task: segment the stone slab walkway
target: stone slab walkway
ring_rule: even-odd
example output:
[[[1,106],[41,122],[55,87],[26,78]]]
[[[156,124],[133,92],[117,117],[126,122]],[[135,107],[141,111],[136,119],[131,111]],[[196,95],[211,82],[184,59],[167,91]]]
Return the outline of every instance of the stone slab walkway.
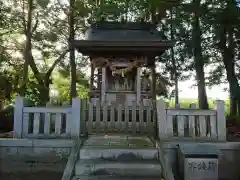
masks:
[[[111,147],[118,148],[116,147],[123,148],[149,148],[147,147],[151,148],[155,147],[155,145],[151,140],[150,138],[146,137],[137,136],[121,135],[91,135],[85,143],[84,145],[89,146],[98,146]]]

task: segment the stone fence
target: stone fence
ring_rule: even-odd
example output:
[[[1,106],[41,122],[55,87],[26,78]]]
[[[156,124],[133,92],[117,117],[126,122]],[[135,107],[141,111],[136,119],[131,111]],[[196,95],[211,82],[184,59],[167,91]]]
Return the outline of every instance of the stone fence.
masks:
[[[194,140],[198,139],[211,140],[226,140],[226,123],[224,103],[223,101],[216,101],[216,110],[206,110],[196,109],[196,105],[191,105],[191,108],[187,109],[179,108],[172,109],[167,107],[165,102],[162,100],[157,100],[157,112],[155,115],[152,104],[146,107],[134,105],[134,102],[132,106],[120,106],[116,107],[110,106],[100,106],[100,104],[95,106],[89,102],[87,106],[83,104],[84,99],[74,98],[72,101],[72,105],[39,107],[27,107],[24,103],[24,98],[18,96],[15,101],[14,114],[14,138],[57,138],[74,139],[79,137],[86,132],[91,133],[89,127],[91,131],[95,127],[97,131],[101,132],[101,127],[104,133],[112,132],[136,134],[144,132],[147,135],[151,135],[157,125],[160,139],[168,140],[177,139],[187,139]]]

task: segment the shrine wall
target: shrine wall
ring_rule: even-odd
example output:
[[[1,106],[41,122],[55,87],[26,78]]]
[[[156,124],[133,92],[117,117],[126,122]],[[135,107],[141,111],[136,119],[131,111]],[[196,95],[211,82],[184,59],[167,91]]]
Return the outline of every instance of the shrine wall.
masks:
[[[62,173],[65,167],[73,145],[73,142],[70,140],[54,140],[26,139],[4,139],[0,141],[0,173],[6,173],[34,171],[35,172],[44,170],[48,169],[49,171],[56,172],[60,172]]]

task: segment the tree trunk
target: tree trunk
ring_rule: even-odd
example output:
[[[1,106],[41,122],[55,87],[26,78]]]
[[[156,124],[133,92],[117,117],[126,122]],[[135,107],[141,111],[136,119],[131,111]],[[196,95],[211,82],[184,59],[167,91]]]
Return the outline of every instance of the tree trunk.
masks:
[[[69,45],[70,49],[70,58],[71,76],[71,81],[70,96],[70,100],[71,102],[72,98],[77,97],[76,84],[76,68],[75,55],[75,51],[73,47]],[[70,6],[69,23],[69,43],[73,40],[74,40],[75,35],[74,22],[74,10],[75,0],[70,0]]]
[[[220,35],[220,46],[224,64],[226,71],[227,75],[227,79],[229,83],[231,106],[230,111],[230,115],[232,116],[236,116],[237,114],[237,105],[236,103],[240,101],[240,96],[239,91],[240,93],[240,88],[238,82],[235,71],[234,52],[233,32],[233,28],[228,24],[223,23]],[[227,42],[228,40],[229,47],[227,47]]]
[[[32,32],[31,28],[32,26],[32,16],[33,6],[33,2],[32,0],[28,0],[28,14],[26,27],[24,27],[25,31],[25,36],[26,38],[24,52],[24,59],[23,76],[23,80],[22,84],[20,88],[20,95],[24,97],[25,95],[26,88],[28,79],[28,69],[29,63],[31,56],[32,42],[31,44]],[[23,16],[24,20],[25,22],[25,18]],[[26,24],[24,23],[23,23],[24,25]]]
[[[151,57],[153,58],[153,62],[154,62],[152,66],[151,67],[152,78],[151,89],[152,98],[153,110],[153,114],[155,126],[155,137],[156,139],[160,138],[158,136],[158,128],[157,113],[156,96],[156,70],[155,57]],[[150,5],[150,18],[153,24],[157,23],[156,20],[157,22],[156,15],[156,7],[154,7],[151,3]]]
[[[171,57],[173,69],[174,78],[175,86],[175,105],[179,104],[179,92],[178,83],[177,68],[175,59],[174,54],[174,49],[175,48],[171,47]],[[170,30],[171,38],[172,42],[174,40],[173,29],[172,23],[173,17],[172,18],[173,14],[173,10],[171,9],[171,19]]]
[[[227,6],[221,14],[221,20],[219,28],[218,26],[220,32],[219,35],[220,42],[219,45],[221,52],[224,64],[226,70],[227,78],[229,84],[230,96],[230,116],[236,116],[237,114],[240,115],[240,88],[236,74],[235,69],[235,52],[234,31],[234,21],[236,17],[235,11],[237,7],[237,5],[236,0],[231,0],[227,1]],[[228,16],[225,15],[227,14]]]
[[[193,27],[193,35],[192,33],[193,38],[194,54],[195,66],[196,72],[196,76],[198,88],[198,95],[199,107],[202,109],[208,109],[209,107],[207,99],[206,88],[205,79],[204,66],[204,62],[202,54],[201,39],[200,19],[200,13],[199,15],[200,7],[200,0],[193,0],[193,2],[195,6],[194,16]]]
[[[235,116],[237,113],[237,109],[239,106],[239,102],[238,104],[236,97],[235,99],[234,94],[233,91],[232,93],[230,89],[230,114],[231,116]],[[231,87],[230,88],[231,90]]]
[[[51,78],[50,77],[46,77],[46,78],[44,82],[44,88],[43,92],[45,93],[45,97],[43,98],[46,105],[47,102],[49,102],[50,98],[50,90]]]
[[[240,114],[240,100],[237,100],[236,104],[237,106],[238,111],[236,113],[238,116],[239,118]]]

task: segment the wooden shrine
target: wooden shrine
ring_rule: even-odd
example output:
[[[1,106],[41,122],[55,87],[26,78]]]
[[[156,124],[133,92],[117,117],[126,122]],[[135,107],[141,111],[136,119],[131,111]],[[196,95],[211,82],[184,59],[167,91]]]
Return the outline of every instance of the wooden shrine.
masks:
[[[163,40],[161,33],[157,30],[156,25],[148,23],[137,23],[99,22],[92,25],[87,31],[85,40],[74,40],[71,45],[84,55],[89,56],[91,64],[91,72],[90,95],[92,99],[96,98],[101,99],[102,104],[107,103],[108,105],[115,104],[120,104],[131,105],[134,100],[137,104],[143,101],[143,104],[154,96],[156,96],[154,90],[155,86],[153,75],[155,72],[155,57],[160,56],[169,48],[173,46],[173,42]],[[143,74],[144,70],[150,68],[153,72],[151,76]]]

